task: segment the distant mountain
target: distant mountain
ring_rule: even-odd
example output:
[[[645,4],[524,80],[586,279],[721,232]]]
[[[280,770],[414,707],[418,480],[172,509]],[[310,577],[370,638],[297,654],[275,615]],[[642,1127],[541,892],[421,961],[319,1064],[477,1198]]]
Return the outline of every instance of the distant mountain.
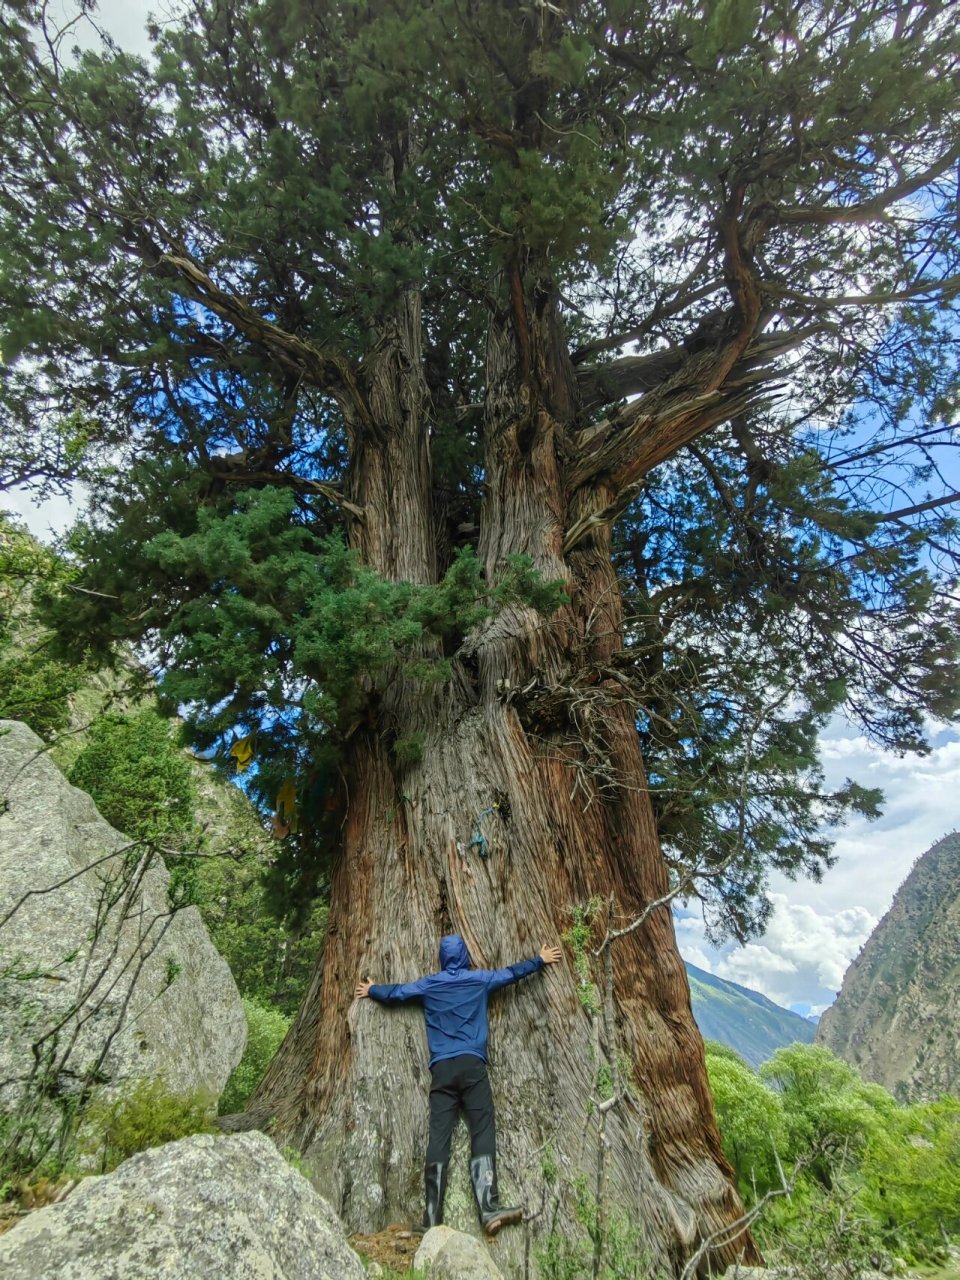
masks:
[[[902,1100],[935,1099],[944,1093],[960,1093],[960,869],[960,832],[946,836],[920,857],[895,896],[891,908],[880,921],[845,974],[836,1003],[823,1013],[815,1039],[858,1068],[866,1079],[881,1084]]]
[[[809,1043],[814,1040],[816,1029],[806,1018],[776,1004],[758,992],[717,977],[686,962],[694,1017],[704,1039],[718,1041],[733,1048],[751,1065],[758,1066],[772,1056],[776,1049],[798,1041]]]

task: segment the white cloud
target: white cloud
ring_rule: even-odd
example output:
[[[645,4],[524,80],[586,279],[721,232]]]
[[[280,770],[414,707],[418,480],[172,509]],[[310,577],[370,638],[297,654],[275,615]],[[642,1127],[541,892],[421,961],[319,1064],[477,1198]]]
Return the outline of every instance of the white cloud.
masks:
[[[699,917],[688,916],[675,922],[681,953],[702,968],[756,990],[783,1005],[808,1004],[815,1013],[829,1005],[839,989],[844,972],[875,925],[891,905],[895,893],[922,852],[960,824],[960,736],[953,730],[931,731],[932,750],[926,757],[898,756],[884,752],[837,719],[821,741],[828,786],[840,786],[847,776],[885,792],[884,815],[873,824],[857,817],[835,836],[836,864],[819,884],[809,880],[792,881],[779,874],[772,876],[770,886],[774,910],[765,936],[742,948],[729,944],[717,950],[706,941]]]
[[[884,751],[839,725],[822,742],[828,786],[838,786],[849,776],[865,785],[880,787],[885,797],[882,818],[872,823],[858,816],[836,835],[834,849],[838,861],[819,884],[805,880],[793,882],[780,875],[771,878],[771,889],[787,896],[792,903],[808,905],[821,914],[860,907],[879,919],[890,907],[894,894],[919,856],[944,835],[960,826],[960,736],[950,730],[930,733],[933,748],[927,756],[898,756]]]
[[[707,954],[703,948],[695,946],[680,945],[681,952],[684,960],[690,964],[707,972],[713,972],[713,966],[715,959]]]
[[[840,988],[844,972],[876,924],[876,918],[861,907],[849,907],[836,912],[820,914],[808,905],[791,903],[784,894],[771,894],[774,910],[762,944],[750,944],[725,956],[717,966],[717,973],[762,991],[779,1003],[790,1004],[803,999],[812,978],[815,990],[833,992]]]
[[[29,490],[19,487],[0,492],[0,511],[8,513],[24,523],[33,536],[43,542],[51,542],[73,524],[79,513],[79,495],[75,489],[72,497],[55,496],[38,503]]]
[[[740,947],[729,945],[718,951],[704,939],[701,921],[691,917],[677,922],[678,942],[683,957],[711,973],[762,993],[780,1005],[808,1004],[817,1012],[831,1002],[842,981],[843,974],[877,922],[875,917],[860,907],[844,908],[838,911],[821,913],[806,905],[791,903],[784,894],[771,894],[774,909],[764,937]]]

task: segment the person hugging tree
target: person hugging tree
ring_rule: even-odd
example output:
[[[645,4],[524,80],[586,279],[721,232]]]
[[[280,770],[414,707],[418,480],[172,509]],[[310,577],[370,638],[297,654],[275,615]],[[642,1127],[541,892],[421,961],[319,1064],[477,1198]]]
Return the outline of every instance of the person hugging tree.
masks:
[[[471,1138],[470,1174],[483,1231],[493,1237],[502,1226],[520,1222],[523,1208],[500,1206],[497,1186],[495,1116],[487,1068],[487,1005],[490,994],[561,960],[561,949],[545,945],[537,956],[497,970],[473,969],[465,941],[457,934],[442,937],[439,950],[440,971],[406,984],[381,985],[362,980],[354,992],[359,999],[369,997],[385,1006],[418,1000],[424,1009],[431,1076],[429,1137],[425,1165],[425,1209],[422,1230],[441,1224],[451,1141],[461,1108],[465,1114]]]

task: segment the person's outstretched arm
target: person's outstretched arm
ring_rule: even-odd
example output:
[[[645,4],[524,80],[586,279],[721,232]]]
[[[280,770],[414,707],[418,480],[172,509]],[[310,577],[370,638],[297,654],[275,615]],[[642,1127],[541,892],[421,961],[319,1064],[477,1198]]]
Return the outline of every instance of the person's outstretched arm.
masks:
[[[555,964],[560,961],[562,954],[559,947],[544,946],[537,956],[497,970],[489,971],[487,985],[490,992],[494,991],[518,981],[549,964]]]
[[[355,989],[355,997],[360,998],[369,997],[383,1004],[401,1003],[407,1001],[420,999],[426,986],[426,978],[421,978],[411,983],[403,984],[374,984],[368,979],[361,981]]]

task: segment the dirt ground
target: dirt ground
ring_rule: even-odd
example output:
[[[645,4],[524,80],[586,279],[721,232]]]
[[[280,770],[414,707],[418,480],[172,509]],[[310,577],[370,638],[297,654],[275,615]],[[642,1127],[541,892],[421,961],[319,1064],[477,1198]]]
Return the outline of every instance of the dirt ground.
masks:
[[[408,1224],[393,1223],[376,1234],[356,1234],[349,1237],[349,1245],[366,1260],[378,1262],[385,1270],[402,1272],[412,1268],[414,1256],[422,1240],[422,1235],[413,1233]]]

